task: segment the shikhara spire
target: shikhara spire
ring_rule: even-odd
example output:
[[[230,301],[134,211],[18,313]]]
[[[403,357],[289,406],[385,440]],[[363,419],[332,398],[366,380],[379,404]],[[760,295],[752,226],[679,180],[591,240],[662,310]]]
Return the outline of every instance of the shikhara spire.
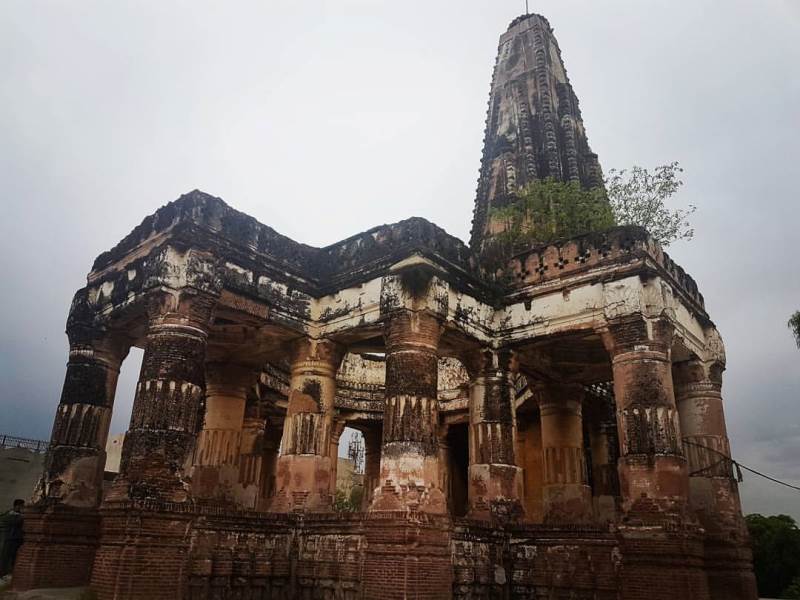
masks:
[[[500,39],[493,75],[471,235],[471,247],[480,249],[490,229],[489,215],[491,208],[502,205],[513,191],[534,180],[550,177],[564,181],[578,181],[586,188],[602,185],[602,174],[597,156],[589,147],[576,96],[569,81],[553,31],[547,19],[537,14],[526,14],[515,19]]]

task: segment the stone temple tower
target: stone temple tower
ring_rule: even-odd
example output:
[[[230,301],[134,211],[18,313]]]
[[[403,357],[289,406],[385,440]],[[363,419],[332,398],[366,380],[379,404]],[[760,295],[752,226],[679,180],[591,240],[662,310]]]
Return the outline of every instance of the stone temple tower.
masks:
[[[553,178],[564,181],[578,181],[586,188],[602,185],[602,174],[598,159],[589,146],[576,96],[568,78],[552,28],[546,18],[535,14],[518,16],[501,37],[492,79],[491,90],[470,243],[474,250],[481,249],[488,234],[497,233],[498,229],[490,221],[490,210],[507,202],[510,193],[536,179]]]

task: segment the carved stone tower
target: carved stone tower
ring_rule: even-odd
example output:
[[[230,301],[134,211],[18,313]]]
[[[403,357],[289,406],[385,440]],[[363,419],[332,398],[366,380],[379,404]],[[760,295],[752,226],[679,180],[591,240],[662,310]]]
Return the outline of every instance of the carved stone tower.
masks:
[[[602,174],[597,156],[589,147],[576,96],[569,81],[553,31],[547,19],[539,15],[529,14],[516,18],[500,38],[493,75],[470,243],[474,250],[481,250],[486,238],[500,231],[500,225],[491,223],[490,210],[508,201],[509,194],[535,180],[551,177],[563,181],[577,181],[587,188],[602,185]]]

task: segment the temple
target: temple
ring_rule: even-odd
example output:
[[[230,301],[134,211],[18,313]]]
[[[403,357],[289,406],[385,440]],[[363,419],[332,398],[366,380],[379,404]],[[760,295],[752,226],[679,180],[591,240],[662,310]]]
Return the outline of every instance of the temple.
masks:
[[[492,86],[470,247],[420,217],[379,227],[321,249],[297,243],[209,195],[195,190],[154,212],[112,249],[97,257],[84,287],[76,292],[67,322],[70,354],[43,475],[26,518],[26,536],[12,581],[15,589],[90,586],[99,599],[228,599],[519,598],[753,600],[756,596],[749,546],[732,469],[721,394],[725,350],[695,283],[641,227],[621,227],[528,248],[489,270],[481,256],[486,240],[496,233],[490,213],[523,184],[544,177],[602,186],[599,159],[590,151],[580,112],[549,22],[539,15],[524,15],[501,36]],[[104,487],[105,450],[120,365],[133,345],[145,351],[118,476]],[[366,490],[361,512],[333,511],[339,439],[346,426],[364,434]]]

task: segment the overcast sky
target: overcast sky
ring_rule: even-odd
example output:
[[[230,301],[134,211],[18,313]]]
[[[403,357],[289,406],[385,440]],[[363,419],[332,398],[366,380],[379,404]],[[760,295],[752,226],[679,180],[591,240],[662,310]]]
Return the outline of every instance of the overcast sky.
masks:
[[[156,208],[197,187],[299,241],[323,246],[373,226],[415,216],[427,217],[464,241],[468,238],[492,68],[499,36],[524,5],[523,0],[397,1],[122,2],[3,0],[0,11],[0,432],[47,439],[58,400],[68,351],[64,325],[73,292],[84,284],[94,256],[111,247]],[[676,244],[669,252],[698,282],[711,315],[725,339],[729,359],[723,392],[734,456],[745,464],[800,485],[800,357],[785,322],[800,305],[800,204],[797,193],[800,170],[800,2],[795,0],[531,1],[531,8],[550,19],[581,106],[591,145],[605,169],[680,161],[685,170],[680,202],[697,205],[695,241]],[[745,474],[742,490],[746,512],[800,514],[800,494]],[[125,431],[141,352],[134,351],[123,367],[112,431]]]

